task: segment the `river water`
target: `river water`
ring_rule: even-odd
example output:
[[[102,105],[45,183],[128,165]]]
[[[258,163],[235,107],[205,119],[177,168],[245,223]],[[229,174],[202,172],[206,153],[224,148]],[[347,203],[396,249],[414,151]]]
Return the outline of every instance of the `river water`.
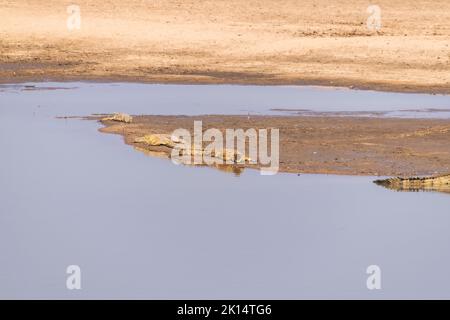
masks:
[[[391,191],[373,184],[374,177],[280,174],[262,177],[257,170],[247,170],[239,177],[213,169],[176,166],[167,160],[149,157],[124,144],[120,136],[100,134],[96,122],[54,117],[119,111],[134,114],[271,114],[273,109],[305,109],[322,112],[351,111],[386,111],[389,116],[449,117],[445,109],[450,108],[450,96],[403,94],[308,87],[205,86],[77,83],[39,83],[0,86],[0,195],[0,298],[237,298],[271,299],[320,298],[450,298],[450,195],[430,192],[408,193]],[[66,269],[70,264],[81,267],[81,290],[68,290]],[[381,290],[368,290],[366,269],[371,265],[378,265],[381,271]]]

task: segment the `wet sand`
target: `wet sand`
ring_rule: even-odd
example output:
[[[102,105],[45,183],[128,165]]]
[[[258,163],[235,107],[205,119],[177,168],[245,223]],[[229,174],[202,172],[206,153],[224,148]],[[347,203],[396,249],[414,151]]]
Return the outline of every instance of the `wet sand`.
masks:
[[[66,24],[68,18],[67,7],[70,3],[56,0],[18,1],[5,0],[0,3],[0,83],[59,80],[128,81],[167,83],[303,84],[356,87],[390,91],[450,93],[450,2],[446,0],[412,0],[396,1],[380,0],[375,3],[381,7],[382,28],[378,31],[369,31],[366,25],[368,16],[367,9],[373,2],[365,0],[340,0],[336,1],[314,0],[215,1],[210,0],[130,1],[109,0],[96,2],[84,0],[77,1],[81,11],[81,29],[69,31]]]
[[[125,143],[152,156],[168,157],[172,149],[162,146],[156,147],[134,142],[136,138],[148,134],[171,134],[176,128],[186,128],[192,133],[194,120],[203,121],[203,132],[209,128],[216,128],[224,132],[225,129],[276,128],[280,130],[280,172],[381,176],[401,176],[406,177],[450,173],[450,120],[406,119],[385,118],[347,117],[269,116],[239,116],[217,115],[193,116],[169,116],[147,115],[145,116],[135,116],[132,123],[124,123],[112,121],[101,121],[103,125],[100,132],[123,135]],[[244,167],[259,167],[254,165],[245,164],[228,170],[237,173]],[[98,116],[88,118],[98,120]]]

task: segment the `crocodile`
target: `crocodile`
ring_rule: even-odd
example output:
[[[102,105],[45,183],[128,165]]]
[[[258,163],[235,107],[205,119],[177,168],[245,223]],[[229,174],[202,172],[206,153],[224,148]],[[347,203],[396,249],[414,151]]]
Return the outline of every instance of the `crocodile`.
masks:
[[[105,121],[115,121],[127,123],[131,123],[133,119],[132,116],[129,115],[124,113],[114,113],[113,115],[102,119],[100,120]]]
[[[143,136],[134,138],[134,143],[141,143],[145,144],[150,147],[155,146],[164,146],[170,148],[174,148],[178,144],[183,144],[187,143],[182,139],[168,134],[148,134]],[[239,151],[232,149],[228,149],[226,148],[217,152],[213,151],[208,157],[221,159],[227,163],[242,163],[247,162],[251,163],[252,159],[243,155]],[[208,156],[203,148],[203,147],[198,148],[197,146],[193,145],[190,151],[190,155],[193,156],[197,155]]]
[[[135,138],[134,142],[139,143],[143,143],[150,146],[165,146],[171,148],[175,147],[175,142],[170,135],[166,134],[151,134]]]
[[[232,164],[233,165],[223,164],[214,164],[211,166],[221,171],[228,173],[232,173],[236,176],[240,176],[244,169],[244,168],[245,167]],[[169,159],[170,155],[166,152],[158,151],[152,151],[148,149],[135,146],[134,148],[138,151],[143,153],[149,156],[153,157]]]
[[[374,181],[375,184],[382,186],[386,188],[398,191],[435,191],[447,193],[450,193],[450,174],[446,174],[442,175],[433,176],[425,177],[416,177],[406,178],[398,177],[381,180]]]

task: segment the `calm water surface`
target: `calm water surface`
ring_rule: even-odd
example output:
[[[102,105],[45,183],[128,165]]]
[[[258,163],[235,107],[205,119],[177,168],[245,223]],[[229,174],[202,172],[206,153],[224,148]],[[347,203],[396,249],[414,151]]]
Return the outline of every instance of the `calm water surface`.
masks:
[[[98,123],[73,119],[59,120],[54,116],[75,115],[120,111],[136,114],[168,114],[233,113],[267,113],[270,108],[309,108],[322,111],[398,110],[402,109],[447,108],[450,102],[449,96],[411,95],[317,88],[233,86],[186,86],[121,84],[45,83],[34,86],[60,88],[56,90],[38,90],[21,86],[0,86],[0,194],[0,298],[292,298],[450,298],[450,195],[435,193],[398,193],[374,185],[371,177],[352,177],[280,174],[273,176],[261,176],[258,171],[247,170],[239,177],[212,169],[177,166],[166,160],[147,157],[124,144],[121,137],[97,133]],[[370,291],[366,287],[366,267],[375,264],[381,267],[383,289]],[[82,271],[82,290],[66,290],[66,266],[79,265]]]

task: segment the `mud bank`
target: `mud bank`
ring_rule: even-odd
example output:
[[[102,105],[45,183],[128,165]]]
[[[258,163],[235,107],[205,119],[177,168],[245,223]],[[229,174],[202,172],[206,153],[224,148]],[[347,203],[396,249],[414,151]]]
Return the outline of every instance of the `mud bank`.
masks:
[[[382,176],[399,176],[404,177],[443,174],[450,172],[450,120],[337,117],[271,116],[237,116],[215,115],[193,116],[170,116],[146,115],[144,116],[134,116],[132,123],[124,123],[110,120],[102,121],[101,132],[122,135],[126,143],[147,154],[169,158],[171,149],[166,146],[152,146],[139,142],[137,138],[150,134],[170,134],[176,129],[183,128],[193,132],[194,121],[202,121],[202,126],[204,131],[210,128],[216,128],[223,132],[227,129],[262,129],[275,128],[279,129],[279,172]],[[248,167],[257,168],[259,166],[245,163],[225,170],[236,172]],[[88,119],[98,120],[102,117],[94,116]]]

